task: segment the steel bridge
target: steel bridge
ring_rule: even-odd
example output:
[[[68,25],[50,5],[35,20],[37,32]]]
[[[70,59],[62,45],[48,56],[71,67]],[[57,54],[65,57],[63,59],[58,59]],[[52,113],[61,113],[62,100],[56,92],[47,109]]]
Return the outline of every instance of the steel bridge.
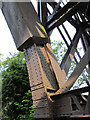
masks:
[[[54,0],[51,2],[43,2],[37,1],[38,10],[36,12],[31,2],[3,2],[1,8],[4,16],[10,29],[15,42],[16,46],[19,51],[23,51],[25,55],[26,61],[29,77],[32,94],[33,102],[34,109],[35,119],[44,119],[55,120],[60,119],[58,120],[65,119],[90,119],[90,63],[90,2],[67,2],[63,0],[56,2]],[[53,33],[57,36],[54,32],[56,28],[62,39],[67,48],[67,50],[59,66],[58,63],[52,50],[50,42],[50,37]],[[75,89],[71,89],[80,76],[82,76],[85,86]],[[69,77],[67,77],[73,62],[74,61],[76,65],[74,69]],[[69,25],[75,29],[75,33],[71,36],[72,32],[71,32]],[[83,53],[78,49],[79,41],[82,47]]]

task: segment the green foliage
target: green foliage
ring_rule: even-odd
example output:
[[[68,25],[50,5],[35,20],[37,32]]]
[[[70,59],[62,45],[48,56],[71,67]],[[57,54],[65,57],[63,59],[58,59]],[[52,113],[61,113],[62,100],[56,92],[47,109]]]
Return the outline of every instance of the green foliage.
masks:
[[[34,118],[32,102],[32,98],[30,89],[29,84],[28,72],[27,71],[25,59],[23,53],[20,52],[20,53],[14,55],[10,58],[8,58],[1,64],[3,64],[2,69],[3,67],[2,76],[2,111],[3,109],[2,114],[3,120],[30,120]]]
[[[0,53],[0,119],[2,114],[1,113],[1,108],[2,106],[1,107],[2,103],[2,86],[1,73],[1,63],[2,65],[1,57],[2,55]]]
[[[67,50],[67,48],[63,42],[59,41],[55,41],[51,42],[51,45],[54,53],[58,62],[58,63],[62,63],[61,62]]]
[[[0,52],[0,70],[1,72],[2,60],[2,54]]]

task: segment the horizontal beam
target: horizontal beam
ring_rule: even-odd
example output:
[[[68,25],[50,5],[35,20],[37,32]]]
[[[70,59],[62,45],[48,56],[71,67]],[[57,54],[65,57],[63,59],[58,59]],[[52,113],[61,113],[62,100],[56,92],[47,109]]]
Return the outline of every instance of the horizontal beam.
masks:
[[[65,96],[71,96],[80,95],[81,93],[90,92],[90,86],[88,86],[86,87],[81,88],[74,90],[68,91],[64,93],[56,95],[52,95],[51,98],[54,99]]]

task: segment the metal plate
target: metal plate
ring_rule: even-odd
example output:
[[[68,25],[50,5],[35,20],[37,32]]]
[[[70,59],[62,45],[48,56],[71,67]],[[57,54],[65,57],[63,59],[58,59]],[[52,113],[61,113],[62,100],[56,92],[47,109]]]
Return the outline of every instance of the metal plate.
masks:
[[[41,88],[43,89],[39,89],[32,92],[33,101],[34,100],[42,99],[47,97],[47,95],[45,91],[45,88]]]
[[[43,83],[39,83],[41,84],[37,84],[36,86],[31,87],[31,90],[34,91],[39,89],[44,88],[44,87]]]
[[[42,118],[46,117],[46,118],[50,117],[50,116],[52,113],[52,108],[51,103],[48,99],[46,88],[49,87],[47,88],[55,89],[56,87],[55,79],[50,68],[48,57],[47,58],[46,53],[44,47],[42,47],[34,45],[35,46],[30,47],[24,52],[26,60],[29,76],[30,82],[30,84],[32,92],[33,103],[35,111],[35,116],[38,118]]]
[[[51,115],[48,107],[46,107],[44,108],[34,109],[35,118],[51,118],[52,114]]]
[[[59,87],[59,88],[63,86],[65,83],[65,75],[62,71],[57,61],[53,52],[51,48],[51,46],[48,42],[46,45],[46,47],[47,53],[49,57],[52,67],[56,77]]]
[[[33,101],[34,108],[37,108],[48,107],[48,104],[49,102],[47,98],[43,99],[42,99],[35,101]]]
[[[28,48],[25,52],[26,61],[29,75],[30,84],[31,88],[33,86],[37,86],[35,85],[39,84],[43,82],[42,79],[42,75],[39,63],[36,51],[33,45],[32,47]]]
[[[60,98],[55,100],[54,105],[54,111],[55,117],[66,116],[71,115],[72,111],[71,105],[71,101],[70,97],[62,97]]]
[[[38,54],[38,55],[40,59],[41,64],[41,68],[43,76],[43,81],[46,88],[53,90],[57,90],[58,87],[54,76],[53,71],[51,67],[50,62],[45,49],[46,48],[42,47],[37,46],[37,49],[36,47]]]

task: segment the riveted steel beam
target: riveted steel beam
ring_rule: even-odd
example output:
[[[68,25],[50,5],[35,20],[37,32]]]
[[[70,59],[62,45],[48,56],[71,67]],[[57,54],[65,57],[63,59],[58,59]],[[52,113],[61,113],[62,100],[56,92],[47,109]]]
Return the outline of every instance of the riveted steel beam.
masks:
[[[49,19],[48,17],[49,20],[47,24],[48,25],[50,25],[53,21],[57,19],[61,16],[66,12],[69,10],[67,9],[69,9],[77,3],[72,2],[74,3],[70,3],[70,2],[66,4],[63,8],[59,9],[59,11],[58,12],[54,12],[54,14],[51,14]],[[60,4],[60,3],[59,2],[59,4]],[[50,18],[51,18],[51,19],[50,20]]]
[[[26,2],[27,3],[22,2],[18,3],[20,2],[14,3],[16,2],[6,2],[2,4],[2,11],[4,15],[10,29],[15,42],[16,46],[18,50],[22,50],[29,47],[29,46],[34,44],[35,43],[39,45],[42,44],[40,45],[47,43],[47,34],[43,26],[40,21],[38,16],[31,2],[30,3]]]
[[[34,46],[31,46],[25,50],[24,51],[25,56],[26,60],[26,62],[28,70],[30,83],[32,94],[34,108],[35,118],[52,118],[53,114],[52,116],[52,103],[49,98],[49,94],[47,90],[48,89],[52,89],[50,90],[56,91],[58,88],[55,77],[54,76],[49,60],[46,52],[44,46],[36,46],[36,44],[32,45]]]

